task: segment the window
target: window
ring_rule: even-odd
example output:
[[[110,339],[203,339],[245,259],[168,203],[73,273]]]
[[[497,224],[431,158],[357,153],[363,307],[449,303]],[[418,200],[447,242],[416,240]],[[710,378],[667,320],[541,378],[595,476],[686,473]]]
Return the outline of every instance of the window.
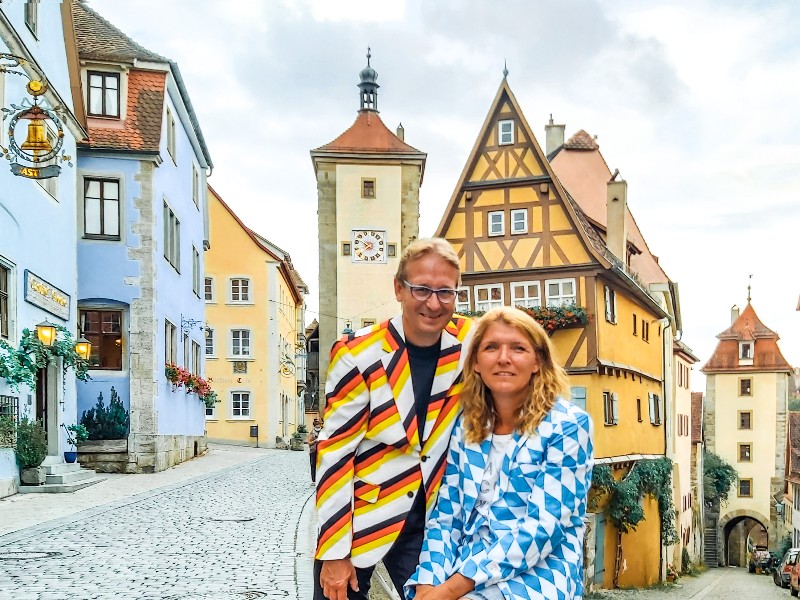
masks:
[[[215,420],[217,419],[216,408],[216,404],[212,407],[206,406],[205,410],[206,420]]]
[[[458,313],[468,312],[471,310],[470,299],[470,291],[469,287],[458,287],[456,294],[456,303],[455,312]]]
[[[96,310],[81,310],[79,315],[81,333],[91,344],[91,353],[89,363],[91,369],[122,370],[122,311]]]
[[[120,240],[120,216],[119,181],[115,180],[94,179],[86,178],[84,182],[84,237]]]
[[[651,392],[649,392],[648,395],[650,414],[650,423],[654,425],[660,425],[662,417],[661,412],[661,401],[659,395]]]
[[[618,394],[607,391],[603,391],[604,418],[604,425],[614,425],[618,424]]]
[[[205,354],[207,357],[214,356],[215,350],[214,330],[206,326],[205,330]]]
[[[231,418],[250,418],[251,414],[250,397],[250,392],[236,391],[231,392]]]
[[[641,326],[642,337],[643,341],[648,342],[649,342],[649,322],[644,319],[642,319]]]
[[[191,372],[196,375],[201,375],[201,359],[200,344],[192,339],[191,344]]]
[[[177,163],[176,156],[176,127],[175,120],[170,109],[168,107],[166,113],[167,137],[167,151],[172,158],[173,162]]]
[[[387,246],[387,257],[392,258],[396,257],[397,255],[397,244],[395,243],[389,243]]]
[[[752,387],[750,378],[739,378],[739,396],[752,396]]]
[[[38,6],[39,0],[26,0],[24,7],[24,19],[26,25],[34,36],[35,38],[38,34]]]
[[[375,319],[361,319],[361,327],[373,326],[377,323]]]
[[[214,279],[211,277],[204,277],[204,297],[206,302],[215,302],[214,287]]]
[[[362,178],[361,183],[361,194],[362,198],[375,198],[376,186],[376,182],[374,178]]]
[[[752,462],[752,449],[750,443],[738,443],[738,462]]]
[[[199,172],[196,165],[193,162],[192,167],[192,198],[195,205],[199,210],[200,183],[200,179]]]
[[[637,416],[637,421],[641,423],[643,421],[641,407],[641,398],[637,398],[636,400]]]
[[[234,303],[248,303],[251,301],[250,296],[249,279],[245,278],[232,278],[230,281],[230,301]]]
[[[586,387],[580,386],[574,386],[570,388],[571,392],[571,400],[573,404],[586,411]]]
[[[11,268],[0,262],[0,339],[8,340],[10,335],[10,308]]]
[[[549,280],[545,282],[547,298],[547,306],[559,306],[563,305],[576,304],[575,279],[560,279],[558,280]]]
[[[752,497],[752,479],[740,479],[738,489],[738,497]]]
[[[177,329],[175,325],[168,320],[165,319],[165,362],[175,364],[177,361]]]
[[[488,213],[488,232],[489,236],[493,236],[504,235],[505,231],[504,222],[504,211],[493,211]]]
[[[491,284],[489,285],[475,285],[475,311],[486,311],[499,306],[503,306],[503,289],[501,284]]]
[[[633,317],[632,322],[633,325],[632,332],[635,337],[637,334],[637,316],[635,313],[631,316]]]
[[[250,345],[251,339],[250,334],[250,330],[244,329],[235,329],[231,331],[231,356],[238,357],[250,357],[251,355]]]
[[[199,299],[200,295],[200,255],[197,249],[193,245],[192,250],[193,254],[192,255],[193,277],[192,281],[193,283],[193,292]]]
[[[753,359],[752,352],[752,346],[751,342],[740,342],[739,346],[740,348],[740,352],[739,359]]]
[[[539,282],[531,281],[526,282],[516,282],[511,284],[512,305],[514,306],[531,308],[540,307],[541,305],[540,287]]]
[[[89,71],[87,74],[88,84],[88,102],[87,112],[89,116],[110,117],[120,117],[120,79],[119,74]]]
[[[513,209],[511,212],[511,234],[523,234],[528,232],[527,209]]]
[[[739,411],[738,416],[739,417],[738,428],[741,430],[752,430],[752,411]]]
[[[191,370],[190,359],[190,352],[189,337],[186,333],[182,334],[183,352],[183,367],[187,370]]]
[[[350,256],[351,254],[351,243],[349,242],[342,242],[342,255],[345,256]]]
[[[614,290],[608,286],[604,286],[605,310],[605,315],[606,321],[613,324],[617,324],[616,305],[616,295]]]
[[[502,120],[498,122],[498,145],[509,145],[514,143],[514,120]]]
[[[180,273],[180,223],[175,214],[165,201],[163,206],[164,216],[164,256],[171,265]]]

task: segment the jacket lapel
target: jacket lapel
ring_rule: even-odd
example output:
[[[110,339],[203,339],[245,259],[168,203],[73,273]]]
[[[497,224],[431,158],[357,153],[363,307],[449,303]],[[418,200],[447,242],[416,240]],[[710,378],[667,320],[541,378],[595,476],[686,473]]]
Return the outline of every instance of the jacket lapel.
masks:
[[[451,324],[442,332],[440,351],[432,387],[430,403],[424,427],[423,440],[428,440],[433,432],[450,411],[444,409],[448,401],[447,394],[462,371],[459,369],[460,359],[461,341],[456,337],[456,333]]]
[[[394,400],[409,443],[413,447],[419,446],[420,442],[416,416],[413,387],[411,379],[409,361],[403,333],[402,316],[396,316],[389,321],[388,328],[383,341],[384,354],[381,359]]]

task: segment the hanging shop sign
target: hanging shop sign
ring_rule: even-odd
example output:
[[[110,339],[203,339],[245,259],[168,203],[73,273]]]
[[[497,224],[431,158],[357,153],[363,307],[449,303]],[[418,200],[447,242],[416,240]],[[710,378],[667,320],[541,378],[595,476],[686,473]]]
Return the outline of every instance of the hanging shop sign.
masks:
[[[63,125],[57,111],[48,105],[44,97],[49,86],[44,77],[32,78],[21,67],[27,63],[23,58],[8,54],[0,53],[0,73],[7,73],[19,75],[29,79],[26,89],[31,98],[25,98],[18,104],[10,104],[10,108],[2,107],[4,125],[8,120],[8,148],[0,146],[1,155],[11,162],[11,171],[15,175],[32,179],[45,179],[57,177],[61,170],[58,162],[67,162],[72,167],[71,157],[61,153],[64,139]]]
[[[58,288],[37,276],[28,270],[24,270],[25,288],[24,300],[58,317],[63,320],[68,321],[70,313],[70,296]]]

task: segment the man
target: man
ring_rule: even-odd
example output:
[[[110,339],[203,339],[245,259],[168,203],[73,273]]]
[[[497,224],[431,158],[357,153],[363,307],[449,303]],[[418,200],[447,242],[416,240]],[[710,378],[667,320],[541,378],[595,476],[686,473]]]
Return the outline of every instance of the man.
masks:
[[[313,487],[316,482],[317,447],[318,439],[323,423],[319,418],[313,418],[313,427],[307,436],[307,441],[309,448],[309,452],[311,475],[311,483]]]
[[[449,437],[460,406],[461,374],[472,322],[452,316],[460,277],[458,258],[449,243],[439,238],[411,242],[402,254],[393,287],[403,313],[379,325],[365,328],[333,345],[326,386],[325,423],[318,442],[318,474],[317,501],[319,536],[316,556],[314,600],[366,600],[374,564],[382,559],[399,594],[417,565],[422,542],[427,509],[432,508],[443,473]]]

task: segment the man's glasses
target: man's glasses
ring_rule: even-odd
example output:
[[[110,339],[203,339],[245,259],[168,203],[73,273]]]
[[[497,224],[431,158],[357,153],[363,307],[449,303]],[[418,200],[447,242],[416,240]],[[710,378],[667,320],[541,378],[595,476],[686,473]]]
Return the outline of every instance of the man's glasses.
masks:
[[[419,301],[426,301],[435,293],[439,302],[442,304],[449,304],[453,302],[456,296],[457,290],[448,288],[433,289],[426,286],[414,285],[404,280],[403,283],[409,290],[413,298]]]

